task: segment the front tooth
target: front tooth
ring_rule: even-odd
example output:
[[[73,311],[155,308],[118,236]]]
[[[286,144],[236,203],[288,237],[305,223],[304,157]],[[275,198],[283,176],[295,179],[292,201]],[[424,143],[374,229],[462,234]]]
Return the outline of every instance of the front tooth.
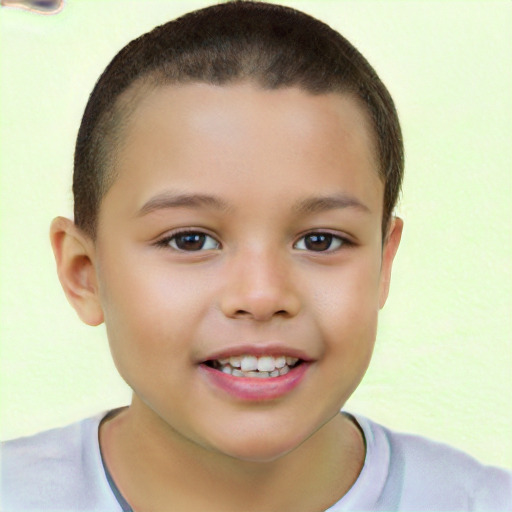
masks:
[[[269,372],[274,370],[275,369],[274,358],[270,356],[263,356],[258,358],[257,363],[257,367],[260,372]]]
[[[275,370],[269,373],[270,378],[271,377],[275,377],[279,376],[279,371],[280,370],[276,369]]]
[[[279,368],[277,369],[284,367],[286,363],[286,359],[284,356],[280,356],[275,358],[274,359],[275,368]]]
[[[233,356],[229,358],[229,362],[232,367],[236,368],[240,368],[241,366],[241,359],[243,359],[239,356]]]
[[[228,365],[224,366],[223,366],[221,371],[224,373],[228,374],[232,374],[232,370],[230,366]]]
[[[243,372],[237,369],[233,369],[232,374],[234,376],[239,377],[243,377],[246,375]]]
[[[293,366],[298,360],[298,358],[292,357],[287,356],[286,359],[286,364],[289,366]]]
[[[241,370],[244,371],[250,371],[257,370],[258,368],[258,359],[254,356],[242,356],[241,361]]]

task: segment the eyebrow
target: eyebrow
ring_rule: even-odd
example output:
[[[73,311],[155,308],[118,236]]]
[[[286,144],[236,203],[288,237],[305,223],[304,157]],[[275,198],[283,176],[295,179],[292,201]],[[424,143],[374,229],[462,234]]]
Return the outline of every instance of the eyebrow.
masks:
[[[366,213],[371,213],[371,210],[363,203],[354,196],[343,194],[337,194],[318,197],[306,198],[297,202],[294,208],[295,211],[300,214],[312,214],[334,209],[342,209],[351,208]]]
[[[224,201],[217,197],[206,194],[192,194],[182,193],[164,192],[153,197],[146,202],[137,213],[137,216],[143,216],[158,210],[177,208],[181,207],[198,209],[203,207],[219,210],[229,210],[229,205]]]
[[[158,210],[177,208],[208,208],[223,211],[227,211],[231,209],[227,202],[215,196],[204,194],[196,194],[165,192],[152,197],[138,211],[137,216],[141,217]],[[344,194],[336,194],[317,197],[311,197],[300,200],[296,203],[292,209],[298,214],[314,214],[329,210],[351,208],[366,213],[371,213],[371,210],[363,203],[353,196]]]

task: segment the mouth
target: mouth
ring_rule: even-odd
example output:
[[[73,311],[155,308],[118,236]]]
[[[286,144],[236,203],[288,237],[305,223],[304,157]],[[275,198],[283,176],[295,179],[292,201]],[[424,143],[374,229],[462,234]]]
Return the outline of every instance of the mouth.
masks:
[[[259,402],[284,398],[299,386],[309,372],[312,361],[294,356],[288,355],[272,355],[264,354],[258,355],[250,354],[234,355],[227,357],[223,354],[218,358],[213,357],[199,364],[200,373],[210,388],[211,386],[222,392],[223,396],[229,396],[237,400]]]
[[[261,356],[249,355],[241,355],[224,358],[207,360],[203,364],[212,369],[234,377],[243,378],[253,378],[270,379],[279,377],[285,375],[300,365],[304,363],[304,361],[296,357],[282,355],[278,356],[266,355]]]

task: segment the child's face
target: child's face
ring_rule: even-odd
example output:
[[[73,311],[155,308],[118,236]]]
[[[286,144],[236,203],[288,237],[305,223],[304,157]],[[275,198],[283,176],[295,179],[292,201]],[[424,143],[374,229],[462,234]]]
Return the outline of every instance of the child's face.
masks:
[[[395,222],[389,241],[382,247],[381,230],[383,191],[366,116],[355,100],[336,94],[314,96],[294,88],[266,91],[249,84],[221,86],[194,84],[159,88],[143,99],[130,123],[117,164],[120,175],[102,202],[94,259],[100,298],[113,355],[120,373],[134,391],[134,410],[153,425],[170,426],[172,432],[204,447],[243,459],[268,460],[290,451],[331,420],[358,385],[370,361],[376,333],[378,311],[386,299],[391,264],[400,237],[401,223]],[[307,361],[284,377],[247,380],[205,367],[204,361],[243,354],[297,356]]]

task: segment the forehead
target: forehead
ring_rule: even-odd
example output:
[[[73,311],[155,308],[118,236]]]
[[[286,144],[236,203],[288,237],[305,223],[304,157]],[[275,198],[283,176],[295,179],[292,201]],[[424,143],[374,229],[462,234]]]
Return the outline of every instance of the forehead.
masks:
[[[217,191],[220,195],[225,193],[251,197],[259,193],[273,200],[313,186],[319,194],[328,194],[333,186],[350,189],[351,193],[361,196],[381,214],[383,186],[380,180],[372,128],[366,111],[353,96],[331,93],[314,95],[298,88],[263,89],[252,83],[241,83],[221,86],[199,83],[162,86],[136,93],[136,103],[122,137],[123,143],[116,160],[116,181],[104,199],[122,197],[128,208],[138,208],[151,196],[167,189],[177,189],[189,192]]]

